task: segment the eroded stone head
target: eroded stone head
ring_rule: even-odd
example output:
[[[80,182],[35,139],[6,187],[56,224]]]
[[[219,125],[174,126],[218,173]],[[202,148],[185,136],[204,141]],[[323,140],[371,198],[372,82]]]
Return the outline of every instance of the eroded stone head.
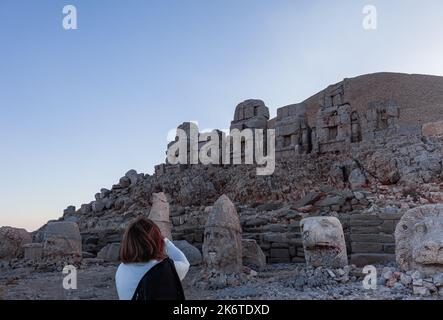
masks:
[[[428,275],[443,271],[443,204],[437,204],[433,205],[427,205],[408,210],[403,216],[397,226],[395,231],[396,249],[396,258],[397,262],[403,270],[418,270]]]
[[[347,265],[347,254],[343,230],[340,221],[334,217],[310,217],[301,220],[300,225],[301,226],[306,262],[308,266],[317,267],[321,266],[326,267],[337,268],[342,267]]]
[[[203,258],[206,271],[220,273],[224,273],[228,274],[241,272],[242,266],[242,257],[241,228],[239,218],[234,205],[226,195],[222,195],[215,203],[209,216],[205,227],[203,247]]]

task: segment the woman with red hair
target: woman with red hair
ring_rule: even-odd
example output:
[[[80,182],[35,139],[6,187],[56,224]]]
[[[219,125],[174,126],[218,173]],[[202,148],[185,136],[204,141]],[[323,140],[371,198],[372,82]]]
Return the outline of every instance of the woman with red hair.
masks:
[[[183,280],[189,269],[190,264],[184,254],[168,239],[163,237],[157,225],[149,219],[143,217],[139,217],[129,225],[123,237],[120,250],[120,258],[122,263],[119,266],[115,278],[118,295],[120,300],[147,300],[184,299],[183,290],[181,286],[181,280]]]

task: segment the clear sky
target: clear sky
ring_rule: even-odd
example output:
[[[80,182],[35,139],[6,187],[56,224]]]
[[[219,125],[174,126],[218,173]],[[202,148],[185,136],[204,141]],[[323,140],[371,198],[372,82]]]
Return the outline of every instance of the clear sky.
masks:
[[[203,128],[227,128],[232,118],[236,104],[248,98],[264,99],[274,116],[278,107],[301,101],[332,83],[361,74],[383,71],[443,75],[443,0],[320,1],[272,0],[112,0],[69,0],[0,0],[0,225],[11,225],[34,230],[49,220],[60,217],[65,206],[90,202],[102,186],[109,188],[129,169],[152,173],[154,165],[164,161],[167,132],[185,120],[197,120]],[[78,13],[78,30],[64,31],[62,8],[68,4],[76,5]],[[368,4],[376,5],[378,17],[377,30],[364,30],[362,8]]]

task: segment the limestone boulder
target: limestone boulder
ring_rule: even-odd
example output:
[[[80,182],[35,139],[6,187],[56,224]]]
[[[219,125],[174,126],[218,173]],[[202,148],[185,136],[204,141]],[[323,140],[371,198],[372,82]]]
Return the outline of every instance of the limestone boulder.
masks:
[[[82,250],[82,240],[78,226],[76,223],[63,221],[64,222],[52,222],[48,223],[42,231],[43,243],[43,252],[45,256],[64,256],[66,255],[81,256]]]
[[[359,168],[356,168],[351,171],[351,172],[348,179],[350,186],[352,190],[356,190],[360,189],[366,185],[367,181],[367,179],[365,175]]]
[[[98,259],[102,259],[107,262],[116,262],[120,260],[120,243],[110,243],[104,247],[98,252],[97,257]]]
[[[105,209],[105,205],[101,200],[97,200],[92,203],[92,210],[96,213],[103,211]]]
[[[266,257],[261,248],[254,239],[242,239],[242,255],[243,265],[250,267],[253,269],[261,270],[266,264]]]
[[[76,207],[71,205],[72,206],[68,206],[63,212],[64,217],[66,215],[70,215],[75,214],[76,210]]]
[[[131,179],[125,176],[123,177],[119,180],[119,186],[122,188],[128,188],[131,184]]]
[[[136,185],[139,179],[139,175],[136,170],[131,169],[124,175],[129,179],[130,185],[128,185],[132,187]]]
[[[422,127],[422,134],[425,136],[436,136],[443,135],[443,121],[436,121],[438,122],[433,122],[424,124]]]
[[[188,242],[185,240],[178,240],[180,241],[175,241],[173,242],[176,247],[182,251],[188,260],[191,266],[200,265],[202,262],[202,255],[199,249],[192,245]]]
[[[81,213],[85,215],[90,213],[92,210],[92,205],[91,203],[89,204],[82,204],[80,210]]]
[[[9,259],[17,257],[23,254],[23,245],[32,242],[32,238],[30,234],[24,229],[5,226],[0,228],[0,259]]]

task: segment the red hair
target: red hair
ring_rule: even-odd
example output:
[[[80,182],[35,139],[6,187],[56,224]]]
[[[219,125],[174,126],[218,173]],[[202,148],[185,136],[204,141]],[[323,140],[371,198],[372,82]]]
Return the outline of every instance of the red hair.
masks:
[[[142,216],[137,218],[129,225],[124,234],[120,249],[120,258],[123,263],[136,263],[147,262],[153,259],[158,260],[162,260],[166,257],[164,240],[160,230],[156,224],[151,220]]]

